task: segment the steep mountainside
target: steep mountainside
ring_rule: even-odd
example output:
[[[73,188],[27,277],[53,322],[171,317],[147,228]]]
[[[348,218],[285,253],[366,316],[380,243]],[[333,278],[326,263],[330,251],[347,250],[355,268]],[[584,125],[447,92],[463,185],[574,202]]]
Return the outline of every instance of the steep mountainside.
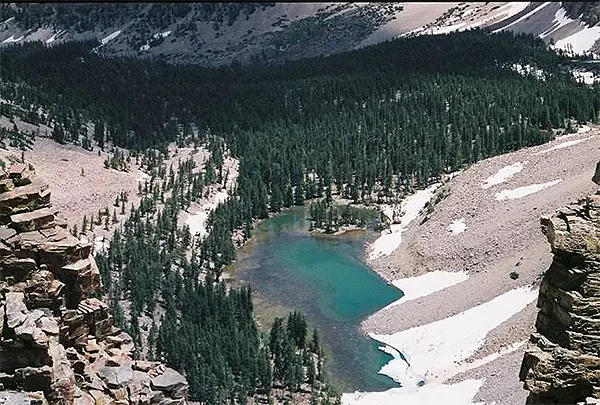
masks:
[[[101,42],[100,51],[109,55],[148,58],[162,58],[175,62],[191,62],[212,65],[228,64],[236,61],[244,63],[261,60],[277,61],[335,53],[352,49],[379,26],[389,21],[402,6],[395,3],[379,3],[375,5],[346,3],[315,3],[293,4],[257,3],[207,3],[185,4],[160,3],[116,4],[73,4],[45,3],[47,4],[6,5],[1,8],[0,20],[5,21],[0,31],[0,41],[11,43],[23,36],[23,40],[42,40],[48,43],[95,38]]]
[[[480,27],[496,30],[508,29],[517,32],[533,33],[548,42],[555,42],[559,48],[584,52],[593,49],[600,32],[594,25],[599,21],[596,3],[564,3],[515,2],[457,3],[178,3],[135,3],[113,4],[78,3],[48,3],[32,4],[6,3],[0,6],[0,44],[40,40],[49,45],[66,41],[95,39],[100,42],[97,51],[112,56],[127,56],[215,66],[234,63],[279,62],[342,52],[406,35],[437,34]]]
[[[520,377],[525,383],[525,388],[530,391],[528,404],[595,403],[600,396],[600,362],[598,341],[600,334],[598,327],[598,313],[600,233],[600,191],[574,204],[566,206],[551,218],[542,217],[540,222],[554,253],[554,260],[544,275],[537,304],[539,311],[536,322],[537,332],[531,335],[532,347],[525,352]],[[593,180],[600,185],[600,162]]]

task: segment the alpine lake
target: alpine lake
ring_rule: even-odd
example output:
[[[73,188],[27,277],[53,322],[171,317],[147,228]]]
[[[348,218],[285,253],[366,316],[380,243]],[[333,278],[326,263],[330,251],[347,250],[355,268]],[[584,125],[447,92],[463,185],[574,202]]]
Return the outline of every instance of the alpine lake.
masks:
[[[267,333],[275,317],[286,317],[290,311],[299,310],[305,314],[310,334],[315,326],[326,352],[325,375],[341,392],[368,391],[380,391],[400,386],[390,378],[377,373],[392,357],[378,349],[381,344],[365,335],[360,329],[360,322],[369,315],[401,297],[403,293],[380,277],[365,264],[364,257],[367,242],[374,240],[377,236],[372,226],[367,226],[367,230],[349,231],[339,235],[326,235],[309,232],[310,220],[306,219],[307,208],[294,207],[259,223],[251,239],[237,251],[236,260],[225,272],[233,279],[234,285],[250,285],[254,298],[256,316],[262,330]]]

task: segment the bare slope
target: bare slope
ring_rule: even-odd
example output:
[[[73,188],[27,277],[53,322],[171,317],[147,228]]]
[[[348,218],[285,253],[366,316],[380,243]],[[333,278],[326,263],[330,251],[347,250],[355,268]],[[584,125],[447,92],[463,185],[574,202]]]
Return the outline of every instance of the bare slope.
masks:
[[[381,334],[390,334],[410,328],[429,324],[475,307],[518,287],[537,286],[540,276],[548,267],[552,259],[546,239],[540,231],[539,215],[549,215],[569,202],[593,192],[596,187],[591,181],[600,151],[600,128],[594,127],[588,132],[583,132],[556,140],[548,144],[525,149],[479,162],[460,173],[445,185],[450,191],[449,196],[437,204],[428,221],[422,224],[415,220],[403,235],[401,246],[388,257],[379,258],[371,264],[384,278],[391,280],[418,275],[437,270],[452,271],[466,270],[470,276],[467,280],[437,292],[380,311],[366,320],[363,326],[366,331]],[[524,403],[526,395],[517,377],[524,347],[487,364],[458,375],[450,381],[454,382],[468,378],[486,378],[475,400],[494,401],[504,404]],[[484,344],[467,363],[505,349],[512,344],[526,340],[531,332],[535,316],[535,300],[521,311],[487,334]],[[523,163],[523,169],[505,181],[486,188],[482,187],[487,179],[501,169],[518,162]],[[528,190],[520,187],[553,182],[560,179],[561,181],[540,191],[515,199],[499,199],[503,190],[512,191],[513,195],[522,195]],[[465,218],[466,229],[457,235],[447,229],[454,220]],[[510,278],[511,271],[519,274],[517,279]]]
[[[489,28],[493,31],[506,29],[536,35],[563,48],[586,52],[595,48],[594,44],[600,36],[600,28],[591,26],[597,22],[594,8],[584,7],[581,16],[563,8],[560,2],[502,2],[398,3],[381,3],[170,3],[100,4],[88,3],[0,4],[0,46],[29,41],[42,41],[50,46],[65,41],[98,39],[101,43],[97,51],[110,56],[144,58],[214,66],[262,61],[279,62],[347,51],[405,35],[441,34],[480,27]]]

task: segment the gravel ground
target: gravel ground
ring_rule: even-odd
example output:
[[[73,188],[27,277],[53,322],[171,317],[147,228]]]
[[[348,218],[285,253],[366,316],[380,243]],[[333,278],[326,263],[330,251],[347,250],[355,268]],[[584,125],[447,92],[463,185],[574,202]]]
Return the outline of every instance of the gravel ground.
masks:
[[[36,172],[50,187],[52,204],[67,220],[70,226],[77,225],[80,229],[84,215],[89,219],[93,213],[96,218],[98,210],[108,207],[111,213],[114,208],[113,204],[120,191],[129,192],[130,202],[126,205],[129,210],[132,201],[138,206],[139,199],[136,195],[138,190],[138,182],[142,177],[142,172],[133,166],[129,172],[125,172],[104,168],[104,161],[108,155],[103,151],[99,157],[97,151],[91,152],[72,144],[62,145],[57,143],[52,139],[37,137],[32,150],[25,151],[25,161],[33,166]],[[12,148],[8,151],[0,149],[0,158],[10,155],[20,158],[21,151]],[[117,215],[121,212],[116,207]]]
[[[371,263],[372,267],[387,280],[419,275],[434,270],[457,271],[466,269],[471,277],[467,281],[418,299],[375,313],[363,322],[365,332],[392,333],[440,320],[486,302],[503,293],[521,286],[538,286],[542,275],[552,261],[549,243],[540,231],[539,220],[540,215],[551,215],[559,208],[595,191],[597,187],[591,180],[596,164],[600,158],[600,128],[596,126],[588,132],[478,162],[456,176],[445,185],[450,191],[450,195],[436,205],[430,219],[423,224],[417,219],[403,235],[402,245],[388,257],[380,258]],[[488,364],[454,377],[454,382],[467,378],[488,377],[476,399],[503,404],[523,403],[527,395],[518,379],[524,347]],[[484,357],[514,343],[528,339],[534,325],[537,311],[534,302],[487,335],[484,346],[468,361]],[[553,181],[562,178],[560,183],[522,198],[499,201],[494,198],[494,194],[503,190]],[[503,183],[485,189],[480,186],[485,179],[504,167],[520,161],[524,163],[524,169]],[[457,235],[453,235],[445,229],[453,221],[464,217],[468,229]],[[535,154],[567,141],[586,139],[580,143],[539,154]],[[519,276],[515,281],[509,276],[514,270]]]

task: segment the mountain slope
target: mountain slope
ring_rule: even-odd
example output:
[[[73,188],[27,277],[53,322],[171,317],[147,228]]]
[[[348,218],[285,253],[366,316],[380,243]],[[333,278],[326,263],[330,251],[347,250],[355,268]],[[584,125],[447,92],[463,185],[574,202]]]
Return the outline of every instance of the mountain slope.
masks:
[[[279,62],[342,52],[385,41],[400,36],[444,33],[478,27],[534,34],[562,49],[584,52],[597,49],[593,46],[600,35],[600,27],[593,26],[598,22],[597,3],[521,2],[455,3],[199,3],[194,4],[140,3],[109,4],[57,3],[30,4],[6,3],[0,6],[0,44],[38,40],[50,45],[67,41],[97,39],[100,43],[98,51],[110,56],[158,59],[179,63],[194,63],[209,66],[216,66],[234,63]]]

